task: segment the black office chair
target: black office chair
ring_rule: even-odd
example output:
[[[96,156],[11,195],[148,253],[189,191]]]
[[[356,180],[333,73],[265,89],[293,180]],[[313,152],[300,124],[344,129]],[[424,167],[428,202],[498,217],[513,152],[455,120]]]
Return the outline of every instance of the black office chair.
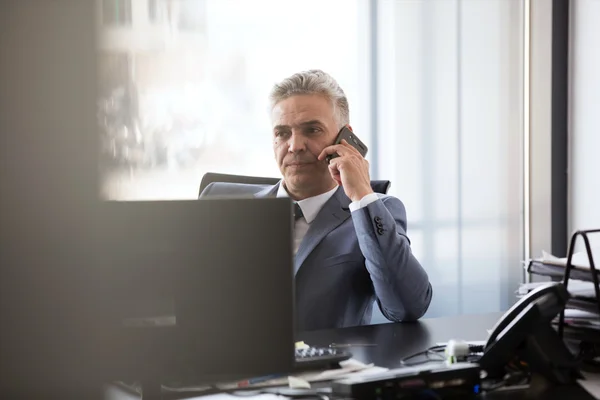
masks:
[[[209,183],[215,182],[238,183],[259,184],[274,185],[281,179],[270,177],[261,177],[216,173],[208,172],[203,177],[199,189],[199,196]],[[371,185],[374,192],[378,193],[387,194],[391,183],[389,180],[372,180]]]

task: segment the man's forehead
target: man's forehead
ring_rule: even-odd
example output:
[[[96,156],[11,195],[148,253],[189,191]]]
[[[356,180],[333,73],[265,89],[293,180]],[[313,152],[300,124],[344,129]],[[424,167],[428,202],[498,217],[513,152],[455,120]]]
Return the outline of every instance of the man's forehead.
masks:
[[[295,96],[287,99],[283,100],[275,105],[272,111],[272,119],[273,125],[297,125],[311,123],[317,123],[326,124],[330,119],[334,118],[333,107],[320,96],[311,96],[311,98],[303,96]]]

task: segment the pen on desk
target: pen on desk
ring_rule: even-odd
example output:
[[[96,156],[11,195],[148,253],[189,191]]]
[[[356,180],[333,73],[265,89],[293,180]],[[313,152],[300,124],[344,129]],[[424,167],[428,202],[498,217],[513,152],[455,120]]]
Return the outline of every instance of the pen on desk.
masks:
[[[239,387],[245,387],[260,383],[261,383],[274,379],[280,378],[285,376],[286,375],[276,374],[272,374],[274,375],[269,375],[258,377],[252,378],[238,382],[237,385]]]

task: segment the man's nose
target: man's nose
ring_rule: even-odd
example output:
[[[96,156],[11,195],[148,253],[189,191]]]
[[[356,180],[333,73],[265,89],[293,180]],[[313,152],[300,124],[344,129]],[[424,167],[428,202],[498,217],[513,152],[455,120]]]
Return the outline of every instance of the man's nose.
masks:
[[[302,135],[294,133],[292,133],[292,134],[289,141],[289,152],[293,153],[306,150],[306,146],[305,139]]]

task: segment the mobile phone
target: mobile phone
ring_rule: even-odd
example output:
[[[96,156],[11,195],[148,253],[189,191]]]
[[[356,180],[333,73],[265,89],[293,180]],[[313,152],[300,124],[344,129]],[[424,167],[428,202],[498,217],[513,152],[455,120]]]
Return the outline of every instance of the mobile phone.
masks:
[[[367,146],[357,137],[355,133],[350,130],[346,125],[340,131],[337,136],[334,144],[340,144],[343,139],[344,139],[352,146],[357,149],[362,156],[365,157],[368,151]],[[340,157],[336,154],[333,154],[326,157],[328,164],[333,158]]]

